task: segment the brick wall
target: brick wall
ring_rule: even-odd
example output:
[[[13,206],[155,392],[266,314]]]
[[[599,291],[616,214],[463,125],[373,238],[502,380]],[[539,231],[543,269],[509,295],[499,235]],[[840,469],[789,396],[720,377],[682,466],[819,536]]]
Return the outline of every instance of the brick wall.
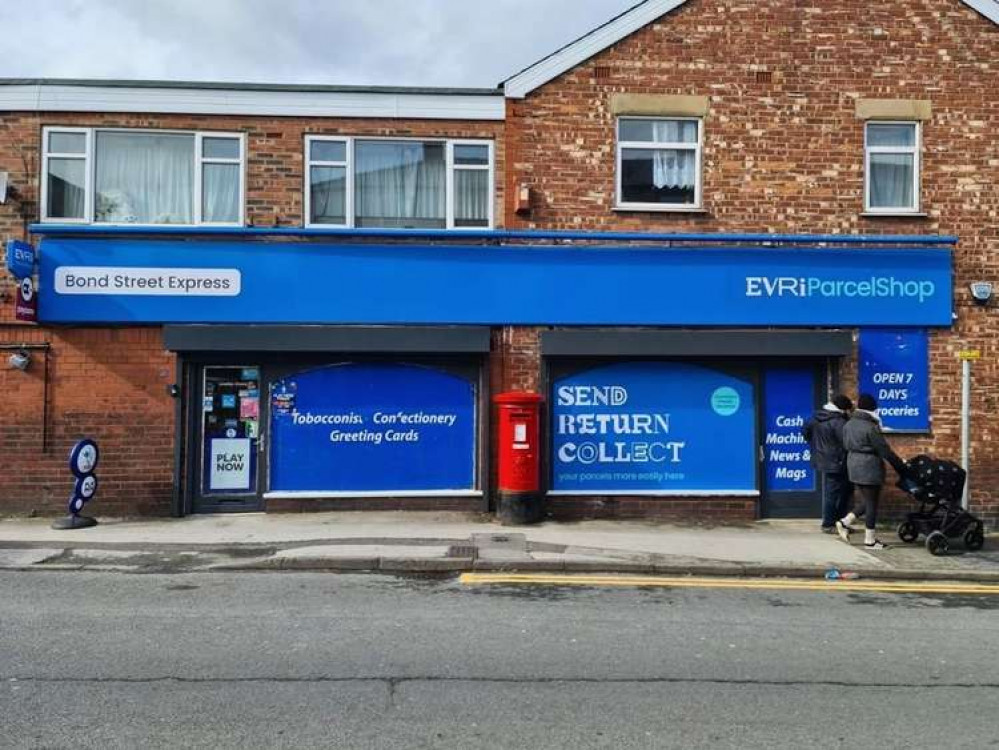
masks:
[[[97,471],[99,512],[103,515],[168,514],[173,483],[174,402],[166,390],[175,377],[173,356],[164,351],[159,328],[89,328],[69,329],[0,325],[0,343],[50,344],[50,350],[31,349],[32,363],[25,373],[6,366],[6,351],[0,364],[0,440],[6,460],[4,480],[0,485],[0,513],[33,513],[53,514],[64,512],[73,487],[67,459],[72,443],[83,437],[96,438],[103,452]],[[45,377],[48,381],[47,414],[45,400]]]
[[[7,352],[0,352],[0,444],[6,460],[5,479],[0,484],[0,513],[59,513],[64,511],[72,489],[66,458],[73,442],[83,436],[95,437],[103,449],[97,512],[107,515],[168,514],[173,485],[174,402],[166,388],[176,378],[174,356],[164,350],[160,328],[89,328],[43,327],[13,321],[14,280],[0,272],[0,344],[48,344],[47,442],[43,447],[44,373],[42,350],[32,351],[34,362],[26,374],[6,366]],[[258,226],[301,226],[303,221],[304,139],[306,134],[473,138],[494,139],[497,175],[503,170],[502,123],[294,118],[52,113],[0,115],[0,170],[7,170],[19,196],[0,207],[0,245],[12,238],[26,238],[26,226],[38,219],[38,183],[41,128],[47,125],[234,131],[247,133],[247,221]],[[412,502],[387,501],[379,507],[413,507]],[[497,186],[496,215],[501,217],[502,187]]]
[[[956,0],[751,0],[693,0],[519,100],[507,100],[506,222],[509,228],[715,232],[954,234],[961,238],[955,256],[956,325],[931,337],[932,437],[893,439],[903,456],[926,450],[957,459],[959,454],[960,366],[955,353],[965,347],[981,348],[983,360],[975,365],[972,458],[973,507],[994,522],[999,521],[999,450],[992,418],[999,407],[997,310],[974,307],[966,286],[973,279],[999,280],[999,99],[997,95],[999,27]],[[615,120],[609,102],[614,93],[707,96],[710,108],[704,120],[703,213],[615,211]],[[854,111],[857,98],[932,100],[933,118],[924,124],[921,199],[925,218],[872,218],[863,216],[864,130]],[[531,187],[532,211],[519,216],[513,197],[521,184]],[[855,361],[844,365],[845,384],[855,385]]]

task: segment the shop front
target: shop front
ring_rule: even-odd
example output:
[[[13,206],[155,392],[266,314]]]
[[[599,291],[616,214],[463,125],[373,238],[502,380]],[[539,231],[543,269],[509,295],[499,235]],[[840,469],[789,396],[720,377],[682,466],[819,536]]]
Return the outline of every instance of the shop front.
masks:
[[[40,318],[48,325],[163,326],[165,348],[177,355],[174,512],[400,507],[404,508],[490,510],[491,395],[518,387],[499,376],[509,358],[546,399],[544,492],[552,509],[632,504],[637,513],[673,506],[692,516],[715,502],[730,518],[787,517],[817,515],[821,488],[800,431],[805,420],[857,365],[901,419],[919,413],[899,428],[928,433],[928,340],[933,329],[948,329],[952,315],[951,238],[745,235],[642,235],[538,232],[315,231],[311,230],[96,231],[46,227],[41,249]],[[507,344],[505,330],[537,331],[536,347]],[[922,368],[921,404],[912,405],[915,388],[895,385]]]
[[[485,511],[488,413],[483,404],[488,388],[485,364],[490,339],[488,328],[430,328],[298,326],[223,326],[169,325],[164,332],[166,346],[177,353],[184,391],[180,400],[182,433],[176,473],[187,481],[176,499],[178,513],[350,507],[353,499],[362,507],[422,507]]]
[[[549,498],[557,505],[561,498],[727,498],[740,504],[755,517],[807,517],[819,515],[822,490],[801,431],[806,420],[838,385],[840,363],[854,352],[851,331],[686,331],[632,331],[622,336],[598,331],[552,331],[541,336],[547,369],[551,429]]]

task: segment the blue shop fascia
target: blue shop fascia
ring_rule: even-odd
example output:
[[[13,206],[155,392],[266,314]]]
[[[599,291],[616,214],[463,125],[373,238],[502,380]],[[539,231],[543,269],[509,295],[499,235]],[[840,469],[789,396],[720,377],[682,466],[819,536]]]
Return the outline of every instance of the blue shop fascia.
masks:
[[[286,499],[330,507],[338,500],[407,502],[406,507],[490,510],[491,397],[512,385],[495,376],[515,354],[504,332],[521,326],[538,331],[536,381],[544,399],[542,489],[549,498],[734,498],[748,505],[757,517],[816,516],[820,489],[800,433],[803,421],[838,388],[842,362],[857,358],[860,387],[879,396],[887,428],[914,433],[930,432],[929,338],[953,323],[952,252],[955,236],[731,235],[502,231],[111,228],[45,225],[32,227],[39,252],[39,321],[48,326],[163,326],[165,346],[177,354],[176,513],[267,509]]]

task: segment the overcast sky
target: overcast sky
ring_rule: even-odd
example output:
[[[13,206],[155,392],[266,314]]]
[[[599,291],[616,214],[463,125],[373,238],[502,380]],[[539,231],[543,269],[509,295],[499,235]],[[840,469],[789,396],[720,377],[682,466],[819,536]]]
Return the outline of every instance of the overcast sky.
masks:
[[[0,25],[7,43],[0,65],[0,77],[126,78],[370,85],[491,86],[635,4],[635,0],[0,0]]]

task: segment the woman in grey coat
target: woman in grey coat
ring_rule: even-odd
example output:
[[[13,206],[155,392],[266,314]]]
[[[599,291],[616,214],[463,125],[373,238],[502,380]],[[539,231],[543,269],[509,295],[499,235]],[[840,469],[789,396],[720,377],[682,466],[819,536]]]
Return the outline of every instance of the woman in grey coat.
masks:
[[[837,532],[843,540],[848,542],[853,522],[861,515],[865,516],[865,546],[870,549],[885,549],[887,545],[876,539],[875,529],[879,496],[886,477],[885,461],[891,464],[900,477],[905,477],[905,463],[891,449],[881,431],[880,420],[876,413],[877,403],[871,395],[862,393],[857,402],[857,407],[843,429],[843,443],[847,453],[847,470],[849,481],[855,485],[857,495],[854,510],[836,523]]]

